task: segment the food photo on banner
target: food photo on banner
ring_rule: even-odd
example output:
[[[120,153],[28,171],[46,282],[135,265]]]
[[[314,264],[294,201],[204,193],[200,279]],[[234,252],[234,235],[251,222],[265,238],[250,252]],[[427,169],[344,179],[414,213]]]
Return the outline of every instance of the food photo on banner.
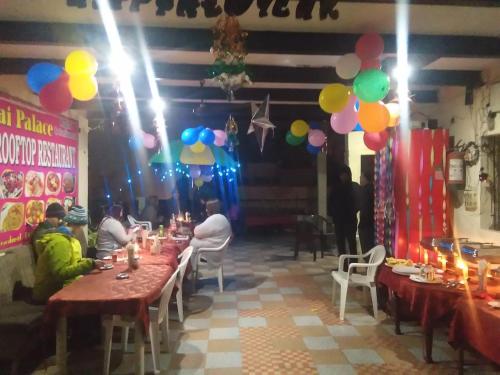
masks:
[[[78,162],[78,122],[65,117],[47,113],[4,95],[0,94],[0,251],[27,242],[31,232],[44,218],[45,207],[54,202],[62,204],[67,208],[76,203],[78,192],[77,182]]]

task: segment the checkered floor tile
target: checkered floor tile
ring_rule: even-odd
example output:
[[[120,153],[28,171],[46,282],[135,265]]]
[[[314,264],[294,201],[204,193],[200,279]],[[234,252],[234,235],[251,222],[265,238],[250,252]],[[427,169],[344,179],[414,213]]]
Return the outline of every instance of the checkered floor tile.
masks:
[[[422,335],[417,325],[403,326],[411,329],[411,334],[394,336],[392,322],[380,311],[378,320],[373,319],[370,301],[362,291],[349,290],[349,302],[346,308],[346,321],[340,321],[337,307],[331,304],[331,270],[336,266],[337,258],[331,255],[313,262],[311,253],[301,252],[298,261],[293,260],[292,239],[282,236],[236,240],[226,255],[224,265],[226,272],[224,293],[219,293],[215,276],[205,272],[196,292],[187,298],[184,323],[175,321],[175,313],[172,309],[171,334],[171,353],[161,353],[162,374],[241,374],[248,375],[341,374],[449,374],[456,373],[456,354],[446,342],[443,333],[436,333],[435,354],[436,364],[426,365],[422,359]],[[94,355],[75,353],[70,360],[70,366],[73,374],[101,373],[102,353],[96,348]],[[133,352],[121,353],[117,346],[112,355],[112,374],[122,375],[134,373]],[[48,360],[36,375],[54,373],[53,359]],[[488,373],[488,366],[466,368],[466,373]],[[146,370],[152,372],[152,357],[148,351],[146,355]]]

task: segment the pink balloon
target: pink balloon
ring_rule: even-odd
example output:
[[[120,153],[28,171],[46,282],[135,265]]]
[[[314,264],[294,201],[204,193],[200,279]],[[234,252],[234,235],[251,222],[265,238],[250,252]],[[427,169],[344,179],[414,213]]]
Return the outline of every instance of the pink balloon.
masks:
[[[351,94],[347,105],[341,112],[332,114],[330,122],[332,128],[336,133],[343,134],[347,134],[355,128],[358,121],[358,113],[355,108],[357,97]]]
[[[219,147],[222,147],[226,143],[227,137],[226,133],[222,130],[213,130],[215,137],[215,139],[214,144]]]
[[[320,147],[325,143],[326,139],[325,133],[321,130],[315,129],[314,130],[310,130],[308,138],[309,143],[313,146],[318,147]]]
[[[385,131],[379,132],[369,133],[365,132],[363,138],[365,145],[370,149],[374,151],[378,151],[385,147],[387,143],[389,135],[388,135],[387,131],[383,130]]]
[[[144,133],[143,134],[143,143],[146,148],[151,149],[155,147],[156,143],[156,138],[152,134]]]

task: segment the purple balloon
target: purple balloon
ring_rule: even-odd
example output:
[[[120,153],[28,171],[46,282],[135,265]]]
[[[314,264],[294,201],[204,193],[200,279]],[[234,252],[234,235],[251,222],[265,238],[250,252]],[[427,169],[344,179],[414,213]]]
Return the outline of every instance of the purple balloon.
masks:
[[[325,133],[321,130],[310,130],[309,133],[308,140],[311,145],[316,147],[320,147],[325,143],[326,139]]]
[[[358,121],[358,113],[355,108],[356,103],[357,99],[355,95],[350,95],[348,103],[346,106],[341,112],[332,114],[330,123],[333,130],[337,133],[342,134],[346,134],[350,132],[355,128]]]
[[[199,166],[197,165],[190,165],[189,170],[190,168],[190,176],[194,179],[199,178],[201,175],[201,170]]]
[[[156,139],[154,135],[146,133],[143,133],[143,143],[145,148],[151,149],[155,147],[156,143]]]
[[[227,137],[226,133],[222,130],[213,130],[214,136],[215,134],[215,139],[214,144],[219,147],[222,147],[226,143]]]

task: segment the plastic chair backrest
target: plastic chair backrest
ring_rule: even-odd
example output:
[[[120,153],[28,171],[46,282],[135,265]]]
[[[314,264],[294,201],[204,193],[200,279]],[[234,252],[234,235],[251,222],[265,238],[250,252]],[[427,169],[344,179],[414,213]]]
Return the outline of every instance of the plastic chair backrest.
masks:
[[[179,272],[179,267],[178,267],[163,287],[161,293],[158,318],[158,323],[162,322],[165,316],[169,303],[173,289],[175,285],[176,279]]]
[[[136,219],[130,215],[128,215],[127,218],[131,226],[139,225],[139,226],[150,231],[152,230],[152,223],[147,221],[140,221]]]
[[[386,248],[382,245],[377,245],[369,251],[366,255],[370,255],[368,262],[371,265],[367,269],[367,278],[369,282],[374,282],[377,269],[379,265],[383,262],[386,255]]]
[[[233,236],[229,236],[224,242],[223,244],[216,248],[202,248],[198,249],[198,251],[205,250],[217,251],[221,251],[226,250],[232,237]]]
[[[192,255],[193,251],[193,247],[189,245],[189,247],[185,249],[182,253],[181,261],[178,267],[179,271],[178,278],[178,283],[182,283],[187,266],[188,263]]]

